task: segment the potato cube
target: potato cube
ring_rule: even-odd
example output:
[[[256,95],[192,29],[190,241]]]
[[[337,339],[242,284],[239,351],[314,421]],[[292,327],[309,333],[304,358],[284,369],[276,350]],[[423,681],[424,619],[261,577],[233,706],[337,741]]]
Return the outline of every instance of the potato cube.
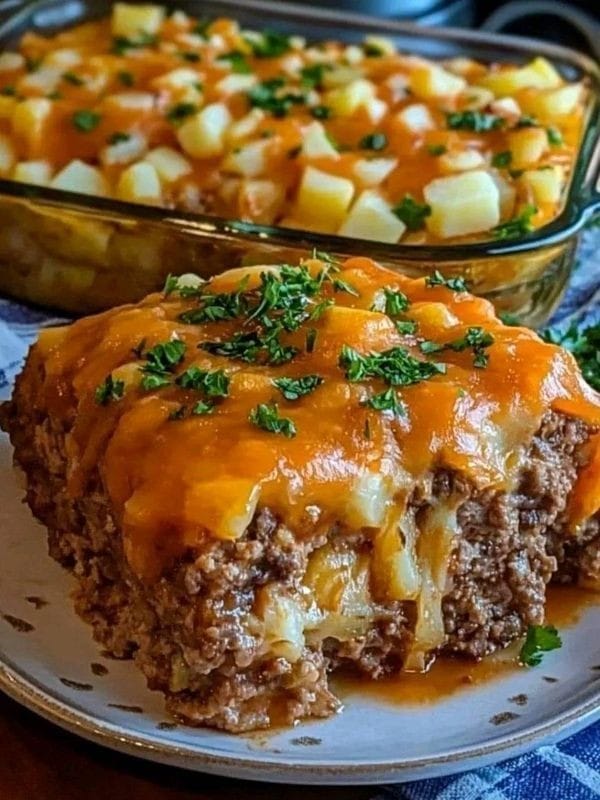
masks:
[[[322,81],[324,88],[329,89],[344,87],[362,78],[362,71],[358,68],[341,65],[333,66],[324,72]]]
[[[384,476],[377,472],[365,471],[360,475],[348,496],[347,511],[349,524],[359,527],[379,527],[383,522],[388,510],[388,505],[391,499],[392,492],[389,482]],[[347,323],[345,315],[341,314],[342,319],[336,322],[342,324]],[[335,326],[336,320],[330,314],[328,322]],[[367,317],[368,321],[373,317]]]
[[[229,74],[218,82],[215,87],[219,94],[225,96],[229,96],[238,93],[245,92],[252,88],[257,82],[257,76],[252,74]]]
[[[15,97],[10,96],[6,96],[0,95],[0,120],[5,119],[11,119],[15,109],[18,101]]]
[[[526,170],[521,177],[521,181],[531,190],[535,203],[546,203],[555,204],[560,201],[564,180],[564,172],[561,166],[556,165],[546,168],[546,167],[535,170]]]
[[[223,151],[225,133],[231,122],[231,115],[227,107],[219,102],[207,106],[184,123],[177,131],[177,138],[184,151],[195,158],[208,158],[220,155]]]
[[[261,490],[260,484],[241,478],[217,478],[211,481],[194,482],[187,487],[183,507],[183,517],[192,524],[188,534],[184,536],[186,544],[192,546],[205,535],[198,529],[197,520],[201,519],[212,535],[219,539],[235,540],[243,536],[255,513]]]
[[[52,174],[51,166],[48,162],[41,160],[23,161],[16,164],[13,171],[11,178],[16,181],[31,184],[44,186],[49,184]]]
[[[22,94],[26,94],[30,92],[36,92],[43,95],[47,95],[55,91],[62,78],[65,69],[58,67],[41,67],[41,68],[24,76],[18,81],[17,86],[18,92]]]
[[[398,163],[398,159],[392,158],[375,158],[373,159],[360,159],[356,161],[353,167],[353,174],[362,185],[366,187],[373,187],[382,183],[396,167]]]
[[[396,115],[396,120],[400,123],[413,134],[417,135],[435,128],[435,122],[429,108],[423,104],[412,104],[405,108]]]
[[[477,170],[432,180],[424,189],[424,198],[431,208],[431,214],[426,220],[427,227],[436,237],[447,238],[486,231],[497,225],[500,219],[499,191],[492,177],[485,171]]]
[[[163,88],[171,90],[176,90],[197,84],[200,79],[199,73],[189,68],[179,68],[170,71],[154,80],[153,83],[157,88]]]
[[[423,99],[428,99],[455,95],[463,91],[467,84],[465,79],[448,71],[437,65],[433,64],[425,64],[418,67],[412,71],[409,77],[409,86],[416,96]]]
[[[511,166],[517,169],[524,168],[536,164],[548,149],[549,145],[546,131],[541,128],[523,128],[509,132],[508,137],[508,143],[512,156]]]
[[[470,149],[457,152],[451,152],[443,154],[439,159],[439,165],[443,172],[450,173],[463,172],[481,167],[485,164],[485,160],[482,154],[478,150]]]
[[[15,149],[9,136],[0,133],[0,177],[5,177],[9,174],[17,160]]]
[[[379,123],[386,115],[389,109],[388,103],[378,98],[374,97],[369,100],[364,104],[364,108],[370,121],[374,124]]]
[[[392,211],[388,203],[374,190],[366,190],[359,196],[338,232],[339,235],[390,243],[396,243],[404,233],[406,226]]]
[[[489,72],[478,81],[479,84],[491,90],[498,97],[511,95],[523,88],[531,88],[546,89],[559,87],[562,82],[560,76],[551,64],[545,58],[539,57],[521,68],[512,68]]]
[[[375,87],[371,82],[364,79],[358,79],[342,87],[331,90],[324,95],[324,104],[330,107],[336,116],[351,116],[361,107],[375,97]]]
[[[229,141],[238,141],[251,135],[255,132],[262,121],[266,116],[264,111],[258,108],[254,108],[243,117],[232,123],[226,132],[226,139]]]
[[[189,161],[182,156],[179,152],[170,147],[163,146],[152,149],[145,157],[145,160],[154,166],[161,180],[167,183],[175,182],[192,171],[192,167]]]
[[[571,114],[577,107],[582,97],[583,89],[582,84],[572,84],[555,89],[543,91],[522,96],[521,105],[526,112],[542,119],[546,120]]]
[[[120,164],[124,165],[137,160],[142,157],[147,148],[147,142],[145,138],[138,134],[131,134],[125,141],[118,141],[114,144],[105,146],[99,153],[99,158],[102,164],[107,166]]]
[[[159,31],[165,16],[165,10],[162,6],[154,5],[135,5],[124,3],[114,3],[111,21],[112,34],[117,37],[124,37],[134,41],[144,34],[154,35]]]
[[[126,111],[145,112],[149,112],[153,110],[155,106],[155,96],[149,92],[143,92],[131,91],[111,95],[108,99],[110,103],[115,105],[120,109]]]
[[[108,194],[108,183],[99,170],[79,160],[73,160],[56,175],[50,184],[52,188],[85,194],[104,196]]]
[[[121,175],[117,184],[116,193],[118,198],[125,201],[149,204],[159,204],[162,200],[162,192],[159,177],[156,169],[152,164],[145,162],[139,162],[127,168]]]
[[[243,219],[250,219],[260,224],[271,224],[275,222],[282,209],[285,199],[285,188],[280,184],[270,180],[244,180],[239,188],[238,203],[239,213]]]
[[[225,171],[244,176],[250,178],[257,177],[265,173],[267,166],[266,151],[270,144],[269,140],[260,140],[243,145],[229,153],[222,163],[222,167]]]
[[[69,48],[60,48],[49,52],[44,59],[44,65],[57,67],[63,70],[68,70],[80,64],[82,60],[82,56],[77,50]]]
[[[329,174],[310,166],[305,169],[299,188],[296,202],[295,217],[309,227],[322,231],[333,232],[338,229],[354,196],[354,185],[350,180]]]
[[[516,199],[516,190],[513,184],[508,181],[500,174],[492,171],[491,176],[497,186],[499,193],[500,216],[502,221],[509,219],[513,216]]]
[[[0,72],[10,72],[19,70],[25,66],[25,59],[21,54],[16,52],[7,51],[0,54]]]
[[[303,129],[303,137],[302,152],[305,157],[310,158],[328,157],[339,158],[339,153],[332,144],[321,122],[315,121]]]

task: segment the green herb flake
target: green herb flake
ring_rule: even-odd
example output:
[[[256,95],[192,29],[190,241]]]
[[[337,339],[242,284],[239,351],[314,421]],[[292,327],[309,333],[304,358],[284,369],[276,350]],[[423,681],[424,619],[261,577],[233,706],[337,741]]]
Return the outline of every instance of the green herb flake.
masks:
[[[128,50],[132,49],[148,47],[155,45],[158,41],[156,36],[145,32],[140,32],[139,36],[135,39],[131,39],[122,36],[116,37],[113,40],[112,52],[117,55],[126,55]]]
[[[411,355],[405,347],[395,347],[379,353],[371,353],[364,355],[344,344],[339,359],[339,366],[344,370],[346,378],[352,382],[361,382],[371,378],[380,378],[391,386],[408,386],[429,379],[446,371],[445,365],[420,360]]]
[[[431,354],[438,353],[445,350],[451,350],[455,352],[462,352],[468,349],[472,349],[473,353],[473,367],[480,369],[487,368],[489,357],[485,350],[489,348],[495,341],[493,335],[478,326],[474,326],[468,328],[464,336],[444,344],[427,340],[421,342],[419,346],[421,351],[425,354]]]
[[[130,71],[122,70],[117,73],[117,77],[119,81],[123,86],[130,87],[134,86],[134,76]]]
[[[290,401],[294,401],[311,393],[323,383],[323,378],[315,374],[295,378],[283,377],[272,381],[273,385],[278,389],[286,400]]]
[[[418,326],[418,322],[411,320],[396,320],[395,325],[398,332],[402,335],[413,335],[416,333]]]
[[[0,90],[0,96],[3,96],[12,97],[16,96],[16,88],[13,86],[8,85],[3,87]]]
[[[554,147],[558,147],[562,145],[564,141],[561,133],[556,127],[550,126],[552,127],[547,128],[547,136],[549,144]]]
[[[407,194],[392,210],[395,215],[405,224],[408,230],[413,231],[419,230],[424,226],[426,218],[431,215],[431,207],[427,204],[423,203],[419,203],[412,198],[412,196]]]
[[[443,286],[457,292],[467,292],[468,290],[467,284],[464,278],[460,277],[454,277],[446,278],[439,270],[435,270],[432,274],[425,279],[425,285],[429,288],[439,286]]]
[[[176,384],[185,389],[191,389],[202,392],[208,397],[217,398],[223,398],[228,396],[230,380],[229,376],[222,370],[206,371],[201,369],[196,366],[192,366],[176,377]]]
[[[251,73],[251,68],[244,54],[241,51],[236,50],[219,55],[216,61],[225,61],[229,63],[233,73],[240,74],[247,74]]]
[[[291,419],[279,416],[278,404],[271,402],[269,403],[261,403],[251,410],[248,418],[251,423],[257,427],[268,432],[280,434],[288,438],[293,438],[297,433],[295,424]]]
[[[544,653],[560,648],[562,645],[562,640],[556,628],[551,625],[530,625],[527,630],[525,641],[521,649],[519,658],[523,665],[531,667],[537,666],[541,663]]]
[[[62,78],[64,81],[69,83],[74,86],[81,86],[85,84],[84,80],[73,72],[72,71],[68,71],[62,74]]]
[[[491,162],[492,166],[499,168],[506,168],[511,164],[512,160],[512,155],[511,151],[503,151],[493,155]]]
[[[200,400],[193,406],[192,411],[192,415],[197,416],[201,416],[208,415],[213,413],[215,409],[214,403],[208,401]]]
[[[192,51],[183,51],[179,53],[179,57],[186,61],[190,63],[197,63],[201,60],[201,56],[197,53]]]
[[[527,204],[519,214],[512,219],[498,225],[492,229],[492,233],[495,239],[504,240],[517,238],[531,232],[533,229],[532,217],[536,214],[538,209],[533,204]]]
[[[123,132],[118,131],[111,134],[107,139],[108,145],[113,145],[128,141],[131,139],[130,134]]]
[[[142,375],[141,386],[146,392],[166,386],[171,383],[170,374],[183,359],[187,348],[183,341],[175,339],[155,345],[142,356],[146,362],[141,369]]]
[[[171,421],[175,421],[183,419],[185,416],[186,408],[184,405],[180,405],[177,409],[175,409],[169,413],[168,419]]]
[[[105,406],[111,402],[120,400],[123,397],[125,385],[124,381],[119,379],[115,380],[110,373],[106,378],[103,383],[98,386],[95,391],[95,402],[99,405]]]
[[[564,347],[572,353],[580,367],[583,377],[595,390],[600,391],[600,323],[580,329],[576,325],[572,325],[563,333],[553,329],[548,329],[541,334],[545,341]]]
[[[361,149],[376,151],[382,151],[387,147],[388,143],[387,137],[384,133],[379,132],[375,133],[372,133],[365,136],[360,140],[359,145]]]
[[[531,115],[522,115],[516,123],[516,127],[520,128],[529,127],[536,127],[538,124],[536,119]]]
[[[310,109],[311,115],[316,119],[320,120],[324,120],[329,119],[332,115],[332,109],[325,105],[316,105]]]
[[[309,89],[322,88],[325,71],[331,70],[331,66],[323,63],[316,63],[311,65],[306,66],[301,69],[300,74],[301,83],[303,87]]]
[[[101,120],[101,116],[99,113],[86,109],[75,111],[72,117],[72,121],[75,128],[81,132],[88,133],[94,130],[99,124]]]
[[[431,144],[427,146],[428,153],[433,156],[439,156],[445,154],[447,151],[447,147],[442,144]]]
[[[373,43],[363,43],[363,51],[366,57],[381,57],[385,54],[383,49],[377,45]]]
[[[335,292],[340,292],[349,294],[356,297],[360,297],[360,294],[357,289],[347,282],[339,278],[334,278],[332,281],[332,285]]]
[[[386,390],[371,397],[363,404],[373,409],[380,411],[389,411],[398,416],[404,416],[406,413],[406,407],[399,398],[396,390],[390,387]]]
[[[280,118],[287,116],[291,108],[295,104],[301,104],[305,102],[305,97],[301,93],[284,90],[285,84],[285,80],[279,76],[262,82],[253,87],[247,94],[251,106],[260,108],[270,113],[274,116]]]
[[[258,58],[275,58],[281,56],[290,50],[290,37],[280,32],[272,30],[266,30],[262,32],[261,37],[254,40],[246,40],[252,49],[254,55]]]
[[[166,114],[166,119],[170,122],[176,124],[184,120],[195,113],[198,109],[195,104],[187,102],[182,102],[174,105]]]
[[[385,314],[391,317],[397,316],[404,312],[409,308],[410,302],[408,298],[401,290],[386,287],[383,289],[385,301]]]
[[[314,328],[310,328],[306,335],[306,343],[305,345],[307,354],[314,352],[317,336],[317,330]]]
[[[167,374],[160,374],[152,372],[144,372],[140,384],[141,388],[145,391],[152,391],[170,385],[171,381]]]
[[[485,132],[501,128],[505,124],[503,118],[492,114],[473,110],[467,110],[465,111],[448,113],[446,116],[447,128],[455,130],[468,130],[476,132]]]

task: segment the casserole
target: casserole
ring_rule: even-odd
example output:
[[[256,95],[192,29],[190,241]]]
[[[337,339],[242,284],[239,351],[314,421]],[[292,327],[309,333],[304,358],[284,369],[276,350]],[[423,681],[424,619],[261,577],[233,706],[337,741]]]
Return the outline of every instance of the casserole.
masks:
[[[360,256],[340,264],[323,254],[302,264],[232,269],[204,283],[196,276],[170,277],[162,294],[42,333],[0,417],[15,449],[15,461],[27,475],[27,503],[48,529],[51,554],[77,577],[76,608],[111,655],[135,658],[151,687],[165,692],[169,710],[189,723],[240,731],[331,715],[339,705],[328,684],[328,674],[346,666],[373,679],[405,670],[425,672],[439,652],[480,659],[527,634],[520,660],[531,667],[540,661],[542,651],[561,645],[555,630],[543,627],[546,584],[552,579],[600,589],[599,483],[600,397],[586,385],[571,354],[542,340],[528,328],[502,325],[489,302],[466,293],[461,279],[409,279]]]
[[[192,268],[208,274],[235,260],[281,259],[288,253],[296,256],[305,249],[306,233],[231,221],[212,216],[127,206],[120,202],[68,196],[45,188],[16,187],[2,181],[4,231],[0,233],[0,256],[5,265],[1,288],[74,311],[106,307],[112,303],[135,298],[157,285],[166,272]],[[585,128],[562,212],[544,228],[511,241],[463,242],[450,245],[374,245],[330,235],[313,238],[317,247],[344,254],[374,252],[381,261],[410,272],[429,271],[433,262],[448,274],[460,273],[467,277],[473,290],[491,297],[501,310],[514,313],[532,325],[542,322],[558,299],[571,267],[576,231],[598,200],[593,187],[598,120],[597,68],[585,58],[556,47],[536,44],[535,54],[547,55],[569,79],[585,79],[589,89]],[[429,56],[467,55],[484,60],[511,61],[525,60],[528,46],[521,40],[499,39],[496,45],[481,34],[421,31],[408,25],[349,17],[340,22],[330,12],[310,12],[279,6],[276,13],[251,4],[234,5],[224,2],[202,7],[207,14],[231,14],[245,24],[259,11],[266,24],[316,39],[334,37],[352,42],[382,28],[391,33],[400,47]],[[83,6],[70,4],[61,11],[44,1],[21,13],[5,26],[3,41],[40,23],[43,30],[81,20]],[[100,15],[109,8],[94,3],[93,16]],[[58,215],[55,210],[57,200],[66,206]]]

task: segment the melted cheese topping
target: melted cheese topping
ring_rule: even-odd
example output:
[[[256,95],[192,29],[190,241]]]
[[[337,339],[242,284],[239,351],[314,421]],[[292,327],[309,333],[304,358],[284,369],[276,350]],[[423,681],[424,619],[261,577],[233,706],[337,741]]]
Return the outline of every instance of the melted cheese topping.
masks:
[[[486,65],[464,57],[442,63],[398,52],[388,39],[370,37],[359,47],[332,41],[311,45],[301,39],[243,30],[234,20],[221,18],[198,27],[198,21],[180,12],[167,18],[162,7],[116,4],[112,19],[82,25],[48,38],[29,32],[23,37],[18,52],[0,54],[0,177],[136,202],[213,213],[232,218],[390,242],[419,243],[486,235],[496,226],[537,207],[530,224],[537,227],[553,219],[561,207],[563,192],[577,153],[586,103],[584,86],[566,82],[544,58],[520,68],[510,64]],[[498,235],[513,236],[528,229],[517,226]]]
[[[124,537],[126,555],[135,573],[151,581],[187,549],[200,545],[206,537],[239,538],[257,509],[269,506],[298,536],[315,536],[335,522],[351,530],[363,528],[384,532],[405,506],[409,494],[439,467],[457,470],[478,487],[511,488],[526,450],[545,413],[550,409],[600,425],[600,399],[584,382],[571,354],[543,342],[529,329],[503,326],[487,301],[384,270],[368,259],[348,260],[335,276],[353,286],[359,297],[322,287],[334,304],[317,319],[282,337],[283,343],[296,345],[300,353],[286,365],[264,366],[210,354],[197,346],[210,340],[225,340],[245,328],[243,319],[185,325],[179,315],[198,306],[196,299],[154,294],[139,303],[80,320],[69,327],[42,332],[30,358],[43,365],[43,385],[31,401],[43,411],[73,424],[67,439],[69,462],[68,488],[73,497],[85,491],[89,477],[98,469]],[[386,388],[382,381],[350,382],[338,362],[342,347],[348,344],[364,354],[399,346],[425,361],[418,345],[423,339],[444,344],[463,336],[470,326],[480,326],[494,337],[487,368],[474,368],[472,350],[438,352],[434,360],[446,363],[445,373],[397,390],[405,409],[401,416],[364,406],[364,400]],[[197,394],[173,384],[146,392],[140,386],[141,351],[177,338],[187,345],[177,373],[194,364],[203,369],[223,369],[230,378],[229,396],[219,402],[213,414],[171,419],[173,412],[198,400]],[[406,597],[416,597],[419,579],[414,575],[414,552],[431,566],[419,580],[440,586],[444,583],[444,554],[432,555],[439,541],[448,551],[447,509],[429,515],[426,536],[415,542],[414,521],[404,520]],[[374,309],[384,287],[402,291],[411,301],[404,318],[419,317],[416,335],[400,335],[391,317]],[[280,415],[294,422],[297,432],[292,439],[251,424],[248,416],[258,404],[278,401]],[[297,400],[285,400],[271,382],[274,378],[310,375],[318,374],[324,381],[311,393]],[[247,273],[247,291],[260,284],[260,267],[232,271],[212,279],[203,289],[209,293],[234,292]],[[97,387],[110,375],[123,378],[124,396],[103,406],[94,398]],[[400,599],[403,592],[385,577],[386,544],[377,543],[384,595]],[[312,353],[305,349],[307,327],[317,330]],[[305,263],[314,275],[324,265],[316,260]],[[575,516],[582,504],[574,499]]]

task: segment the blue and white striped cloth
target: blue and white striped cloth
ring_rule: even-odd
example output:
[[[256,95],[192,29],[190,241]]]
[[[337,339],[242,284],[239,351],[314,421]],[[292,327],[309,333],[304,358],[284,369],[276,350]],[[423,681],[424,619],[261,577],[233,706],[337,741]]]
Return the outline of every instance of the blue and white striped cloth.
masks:
[[[449,777],[416,782],[382,789],[375,794],[373,800],[589,800],[600,797],[600,722],[557,745],[542,747],[537,751],[495,766]],[[585,231],[578,257],[578,265],[566,297],[551,323],[563,331],[573,322],[585,325],[600,321],[600,230]],[[0,396],[6,396],[11,382],[39,328],[59,323],[60,319],[0,297]]]

